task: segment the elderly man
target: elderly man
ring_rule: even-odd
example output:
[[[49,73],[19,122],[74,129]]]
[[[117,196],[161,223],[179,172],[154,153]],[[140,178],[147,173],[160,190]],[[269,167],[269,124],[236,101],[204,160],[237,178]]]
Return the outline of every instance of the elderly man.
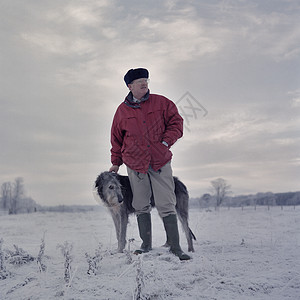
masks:
[[[155,205],[164,224],[170,251],[182,260],[189,260],[190,256],[184,253],[180,246],[176,211],[175,207],[176,201],[171,164],[172,155],[170,148],[183,134],[183,119],[179,114],[176,105],[164,96],[151,94],[148,88],[149,76],[148,70],[143,68],[129,70],[123,78],[130,91],[124,102],[120,104],[114,116],[111,132],[111,158],[112,166],[109,171],[117,172],[123,163],[127,166],[127,170],[133,194],[133,206],[136,212],[140,237],[142,241],[141,248],[135,251],[136,255],[152,250],[151,217],[150,213],[151,209],[150,198],[154,197]]]

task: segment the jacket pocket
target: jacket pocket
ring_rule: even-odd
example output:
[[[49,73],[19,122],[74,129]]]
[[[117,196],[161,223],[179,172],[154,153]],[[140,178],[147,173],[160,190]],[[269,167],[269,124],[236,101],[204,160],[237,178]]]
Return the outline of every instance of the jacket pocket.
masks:
[[[166,158],[170,157],[171,151],[164,145],[160,142],[157,142],[153,144],[152,148],[153,153],[158,159],[159,160],[164,160]]]

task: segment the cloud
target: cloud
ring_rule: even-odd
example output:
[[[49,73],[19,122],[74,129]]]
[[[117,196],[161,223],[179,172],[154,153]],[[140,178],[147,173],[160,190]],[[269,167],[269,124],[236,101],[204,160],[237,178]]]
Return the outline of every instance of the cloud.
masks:
[[[154,47],[154,54],[161,56],[168,56],[173,61],[188,61],[196,59],[199,57],[216,52],[220,50],[220,46],[218,41],[209,35],[205,28],[201,23],[187,17],[183,19],[165,20],[153,20],[148,18],[144,18],[139,25],[139,31],[144,33],[145,38],[153,42],[153,45],[149,44],[149,47]]]
[[[191,1],[163,1],[155,0],[148,3],[139,1],[54,1],[32,2],[12,1],[2,4],[0,13],[1,35],[0,63],[2,67],[0,71],[1,89],[0,94],[1,182],[23,176],[29,192],[38,202],[51,204],[93,202],[91,195],[91,184],[99,171],[109,169],[109,135],[112,118],[115,110],[128,91],[123,81],[123,76],[129,68],[145,66],[150,70],[152,92],[162,93],[175,101],[188,90],[208,111],[208,115],[190,123],[190,130],[174,147],[174,168],[178,176],[189,184],[192,195],[199,195],[212,178],[225,176],[237,191],[254,190],[264,190],[264,182],[271,188],[298,188],[297,182],[291,178],[299,171],[299,150],[298,118],[299,96],[298,77],[300,28],[298,15],[299,1],[274,1],[271,6],[268,2],[226,1],[217,2]],[[279,184],[280,173],[287,183]],[[275,172],[277,177],[272,182]]]
[[[182,140],[177,143],[174,150],[174,163],[175,173],[184,174],[187,178],[187,184],[192,191],[200,190],[205,193],[210,185],[210,181],[218,177],[222,177],[227,180],[233,185],[235,193],[254,193],[259,190],[264,191],[272,190],[279,192],[283,189],[290,190],[295,189],[297,178],[299,174],[298,154],[300,146],[300,136],[295,129],[300,127],[298,118],[286,120],[287,111],[283,111],[281,116],[277,111],[277,116],[269,115],[264,111],[259,112],[250,107],[243,107],[243,110],[237,109],[229,114],[224,113],[209,112],[206,117],[192,124],[190,132],[186,132]],[[277,186],[272,187],[272,183],[277,182]],[[281,181],[284,176],[285,182]]]
[[[289,101],[292,108],[296,108],[300,107],[300,90],[294,90],[296,91],[292,91],[288,92],[288,96],[291,98],[290,101]]]
[[[79,38],[75,40],[69,38],[65,38],[58,34],[54,34],[50,33],[50,34],[38,32],[39,33],[25,33],[21,34],[21,38],[32,45],[41,48],[43,51],[58,55],[66,55],[68,52],[68,55],[83,55],[91,53],[95,51],[94,46],[89,40]]]

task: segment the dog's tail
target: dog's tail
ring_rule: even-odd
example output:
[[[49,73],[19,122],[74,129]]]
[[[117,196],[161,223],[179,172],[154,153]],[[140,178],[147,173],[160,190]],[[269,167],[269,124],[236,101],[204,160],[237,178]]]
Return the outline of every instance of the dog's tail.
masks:
[[[190,228],[189,229],[189,233],[193,240],[194,239],[196,242],[196,238],[194,234]]]

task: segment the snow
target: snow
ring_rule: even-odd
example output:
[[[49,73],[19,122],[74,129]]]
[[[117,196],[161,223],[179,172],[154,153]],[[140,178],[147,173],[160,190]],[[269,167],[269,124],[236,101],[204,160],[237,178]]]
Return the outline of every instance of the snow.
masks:
[[[162,223],[156,211],[152,211],[154,249],[150,253],[136,256],[131,253],[132,262],[128,263],[128,254],[115,252],[117,245],[113,223],[111,217],[106,209],[102,208],[96,211],[77,213],[38,213],[0,217],[0,236],[3,240],[2,251],[13,250],[15,244],[36,258],[40,250],[41,240],[45,235],[45,253],[43,261],[47,268],[45,272],[40,272],[36,260],[20,266],[10,264],[5,259],[5,267],[11,276],[0,281],[0,299],[133,299],[139,281],[141,286],[141,299],[294,299],[300,299],[300,207],[271,207],[269,211],[267,207],[248,207],[214,210],[208,211],[195,208],[190,210],[190,226],[196,235],[195,252],[191,254],[192,260],[182,262],[161,246],[165,241],[165,234]],[[68,285],[64,280],[64,258],[57,246],[66,243],[73,244],[71,278]],[[130,245],[131,252],[140,245],[135,216],[130,216],[127,239],[136,239]],[[85,253],[93,257],[100,244],[101,258],[97,274],[87,274],[88,264]],[[187,245],[183,232],[180,230],[182,249],[186,251]],[[135,276],[140,272],[139,280]]]

